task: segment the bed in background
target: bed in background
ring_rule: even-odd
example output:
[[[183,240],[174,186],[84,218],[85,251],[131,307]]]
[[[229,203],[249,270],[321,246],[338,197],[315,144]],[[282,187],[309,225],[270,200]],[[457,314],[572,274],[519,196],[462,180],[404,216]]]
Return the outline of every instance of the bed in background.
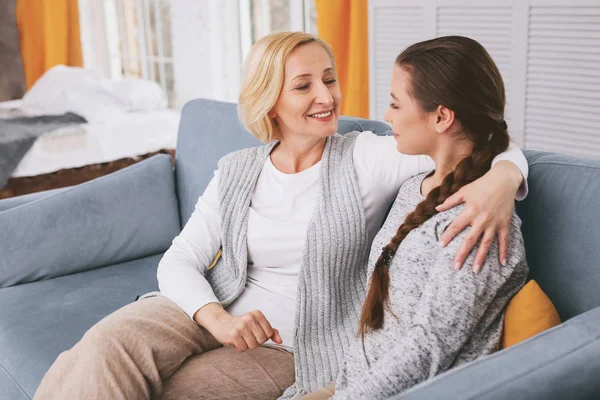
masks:
[[[48,71],[21,100],[0,103],[0,118],[8,119],[25,116],[55,115],[73,113],[84,118],[86,122],[50,130],[39,135],[11,173],[10,178],[0,190],[0,199],[78,184],[128,166],[157,153],[170,153],[174,158],[180,112],[166,108],[166,96],[160,87],[153,82],[134,80],[115,81],[102,79],[92,72],[79,68],[59,66]]]

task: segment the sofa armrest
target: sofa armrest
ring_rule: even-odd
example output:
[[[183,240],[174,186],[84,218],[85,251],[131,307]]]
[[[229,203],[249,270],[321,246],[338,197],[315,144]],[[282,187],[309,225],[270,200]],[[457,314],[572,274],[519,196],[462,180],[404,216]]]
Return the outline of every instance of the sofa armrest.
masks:
[[[171,157],[167,155],[158,155],[111,174],[37,199],[0,212],[0,288],[89,270],[162,252],[168,248],[172,240],[179,232],[180,226]]]
[[[509,399],[528,400],[597,399],[600,392],[600,306],[517,345],[456,368],[418,385],[399,395],[393,397],[392,400],[435,400],[439,399],[468,400],[504,400]]]

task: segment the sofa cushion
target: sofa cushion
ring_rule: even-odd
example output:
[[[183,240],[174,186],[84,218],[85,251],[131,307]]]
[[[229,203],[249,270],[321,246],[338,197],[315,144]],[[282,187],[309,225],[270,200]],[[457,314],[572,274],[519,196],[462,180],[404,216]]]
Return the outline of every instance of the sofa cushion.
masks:
[[[0,212],[0,288],[80,272],[139,258],[165,251],[179,232],[180,228],[171,156],[158,155],[111,174]]]
[[[198,199],[212,178],[219,159],[230,152],[262,144],[243,128],[237,116],[236,104],[201,99],[188,102],[183,109],[178,135],[176,167],[177,188],[182,223],[186,222],[191,214]],[[354,131],[372,131],[378,134],[391,133],[389,126],[381,122],[349,117],[341,117],[338,124],[338,132],[342,134]]]
[[[506,348],[518,343],[555,326],[560,324],[561,322],[557,312],[551,301],[534,280],[530,280],[510,301],[505,312],[504,325],[502,336],[501,348]]]
[[[43,376],[60,353],[72,347],[88,329],[104,317],[121,307],[135,300],[137,295],[150,291],[157,290],[156,269],[162,255],[159,254],[142,259],[62,277],[0,289],[0,372],[0,398],[16,399],[32,397]]]
[[[600,160],[586,159],[557,154],[531,151],[525,151],[529,164],[529,195],[525,200],[517,203],[517,210],[522,222],[522,228],[531,278],[535,279],[552,301],[563,321],[600,305],[600,215],[598,208],[600,201]]]

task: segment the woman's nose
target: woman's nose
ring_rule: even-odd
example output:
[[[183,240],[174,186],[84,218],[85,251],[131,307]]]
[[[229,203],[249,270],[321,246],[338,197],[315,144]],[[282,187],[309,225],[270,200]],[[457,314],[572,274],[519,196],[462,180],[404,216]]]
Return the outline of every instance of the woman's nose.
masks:
[[[392,122],[392,121],[389,115],[390,113],[390,108],[388,107],[384,115],[384,121],[385,121],[391,124]]]
[[[317,85],[316,90],[317,90],[316,97],[316,102],[321,104],[332,105],[334,100],[332,95],[328,87],[323,83]]]

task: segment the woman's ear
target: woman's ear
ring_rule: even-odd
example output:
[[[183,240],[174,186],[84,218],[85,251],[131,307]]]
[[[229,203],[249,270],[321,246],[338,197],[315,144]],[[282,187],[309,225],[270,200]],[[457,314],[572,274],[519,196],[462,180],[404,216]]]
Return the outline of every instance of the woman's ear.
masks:
[[[276,118],[277,115],[274,110],[272,110],[268,112],[267,116],[272,119]]]
[[[444,106],[439,105],[435,112],[435,129],[438,134],[443,134],[447,132],[453,124],[455,119],[455,115],[454,111]]]

